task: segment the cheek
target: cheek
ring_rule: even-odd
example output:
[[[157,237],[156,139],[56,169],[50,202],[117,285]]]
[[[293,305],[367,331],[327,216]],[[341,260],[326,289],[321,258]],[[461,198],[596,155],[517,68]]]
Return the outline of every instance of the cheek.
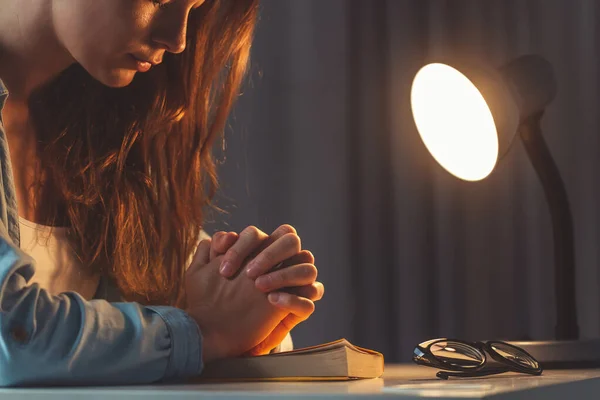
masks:
[[[95,78],[110,86],[122,86],[132,79],[134,71],[120,70],[126,66],[127,53],[138,50],[142,41],[143,21],[131,5],[133,2],[129,0],[59,0],[55,19],[57,33],[60,40],[75,60]]]

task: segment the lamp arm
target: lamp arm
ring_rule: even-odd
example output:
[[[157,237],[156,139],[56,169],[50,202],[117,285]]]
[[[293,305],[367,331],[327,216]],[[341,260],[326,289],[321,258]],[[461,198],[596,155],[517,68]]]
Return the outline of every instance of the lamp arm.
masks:
[[[578,339],[579,333],[575,292],[575,270],[573,224],[571,211],[566,190],[558,169],[543,138],[540,123],[543,111],[529,117],[522,122],[519,128],[519,133],[529,158],[541,182],[549,208],[552,222],[554,249],[555,286],[556,306],[556,321],[555,334],[557,340],[573,340]]]

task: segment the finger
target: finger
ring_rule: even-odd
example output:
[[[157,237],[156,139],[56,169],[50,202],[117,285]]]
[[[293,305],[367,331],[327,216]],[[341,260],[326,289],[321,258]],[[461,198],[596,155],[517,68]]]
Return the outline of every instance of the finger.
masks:
[[[281,269],[259,276],[255,281],[255,286],[260,290],[264,292],[269,292],[288,287],[295,287],[309,285],[315,282],[318,273],[316,267],[312,264],[300,264]]]
[[[324,295],[324,285],[320,282],[314,282],[313,284],[296,287],[289,287],[281,290],[288,293],[309,299],[314,302],[321,300]]]
[[[287,233],[261,252],[249,263],[246,269],[247,276],[253,279],[264,274],[275,265],[299,253],[301,249],[301,241],[297,234]]]
[[[309,318],[314,311],[315,307],[313,302],[307,299],[284,293],[275,292],[269,294],[268,298],[271,303],[277,307],[287,311],[288,315],[280,322],[263,342],[251,350],[248,355],[258,355],[267,354],[280,344],[284,340],[287,335],[295,326]]]
[[[226,252],[220,267],[220,274],[226,277],[230,277],[237,273],[240,268],[247,257],[255,251],[267,237],[265,233],[253,226],[250,226],[243,230],[234,244]]]
[[[224,232],[217,238],[213,238],[213,243],[211,247],[210,259],[212,260],[219,255],[225,254],[236,242],[238,239],[238,234],[234,232]]]
[[[292,226],[288,224],[285,224],[280,226],[272,232],[270,236],[264,240],[261,246],[256,249],[254,254],[257,255],[283,236],[289,233],[297,235],[296,229]],[[313,254],[306,250],[306,253],[301,256],[297,258],[289,259],[284,262],[280,262],[278,266],[279,268],[286,267],[292,265],[304,263],[310,263],[314,264],[314,259]]]
[[[283,321],[287,321],[286,325],[292,322],[296,322],[290,327],[290,331],[296,324],[305,320],[314,312],[315,308],[314,302],[306,298],[297,296],[283,292],[272,292],[267,296],[270,303],[273,305],[290,314]],[[288,319],[291,315],[295,317],[291,319]]]
[[[257,254],[264,250],[280,238],[289,233],[298,235],[296,229],[292,226],[288,224],[284,224],[275,229],[257,250]]]
[[[207,264],[210,260],[209,258],[212,239],[206,239],[201,241],[197,247],[192,261],[188,270],[188,271],[199,265],[203,265]]]
[[[285,323],[280,322],[271,332],[267,338],[262,342],[243,355],[246,356],[256,356],[268,354],[280,344],[285,338],[290,331],[288,327],[290,323]]]
[[[282,268],[294,265],[301,264],[315,264],[315,259],[313,255],[310,251],[306,250],[302,250],[301,252],[284,261]]]
[[[217,252],[215,248],[215,247],[220,240],[222,236],[226,234],[226,232],[222,231],[220,231],[213,234],[212,239],[212,243],[210,251],[210,260],[214,259],[218,253]]]
[[[268,354],[274,349],[281,344],[291,329],[287,327],[291,325],[287,320],[284,324],[283,321],[277,325],[265,340],[245,354],[247,356],[256,356]]]
[[[293,265],[302,264],[315,264],[315,259],[313,255],[310,251],[306,250],[302,250],[301,252],[289,258],[284,261],[279,263],[270,269],[269,272],[271,272],[282,268],[286,268]]]

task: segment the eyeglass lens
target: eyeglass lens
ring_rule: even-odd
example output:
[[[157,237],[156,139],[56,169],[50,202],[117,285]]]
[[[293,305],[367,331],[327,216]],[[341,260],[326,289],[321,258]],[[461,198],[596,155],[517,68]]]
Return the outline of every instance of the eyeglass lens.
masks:
[[[430,350],[434,357],[441,361],[451,365],[465,369],[475,368],[481,366],[485,359],[484,354],[476,348],[472,346],[458,342],[452,341],[438,341],[431,345]]]
[[[523,367],[530,369],[539,369],[539,363],[529,355],[521,350],[517,348],[503,344],[504,343],[495,342],[491,344],[492,349],[496,351],[499,355]]]

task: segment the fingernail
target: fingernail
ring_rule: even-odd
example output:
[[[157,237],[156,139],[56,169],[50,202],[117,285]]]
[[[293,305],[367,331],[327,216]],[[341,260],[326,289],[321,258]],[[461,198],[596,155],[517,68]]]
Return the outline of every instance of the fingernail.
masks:
[[[277,292],[273,292],[268,295],[268,297],[269,301],[273,303],[277,303],[278,302],[280,298],[280,294]]]
[[[232,272],[232,267],[233,269],[232,263],[228,261],[224,261],[221,266],[220,269],[220,273],[223,275],[227,276],[231,274]]]
[[[270,277],[268,276],[261,276],[256,279],[255,284],[259,289],[261,289],[265,290],[269,288],[270,281]]]
[[[250,263],[249,263],[246,269],[246,271],[247,275],[251,278],[255,278],[259,276],[260,274],[256,265],[252,262]]]

